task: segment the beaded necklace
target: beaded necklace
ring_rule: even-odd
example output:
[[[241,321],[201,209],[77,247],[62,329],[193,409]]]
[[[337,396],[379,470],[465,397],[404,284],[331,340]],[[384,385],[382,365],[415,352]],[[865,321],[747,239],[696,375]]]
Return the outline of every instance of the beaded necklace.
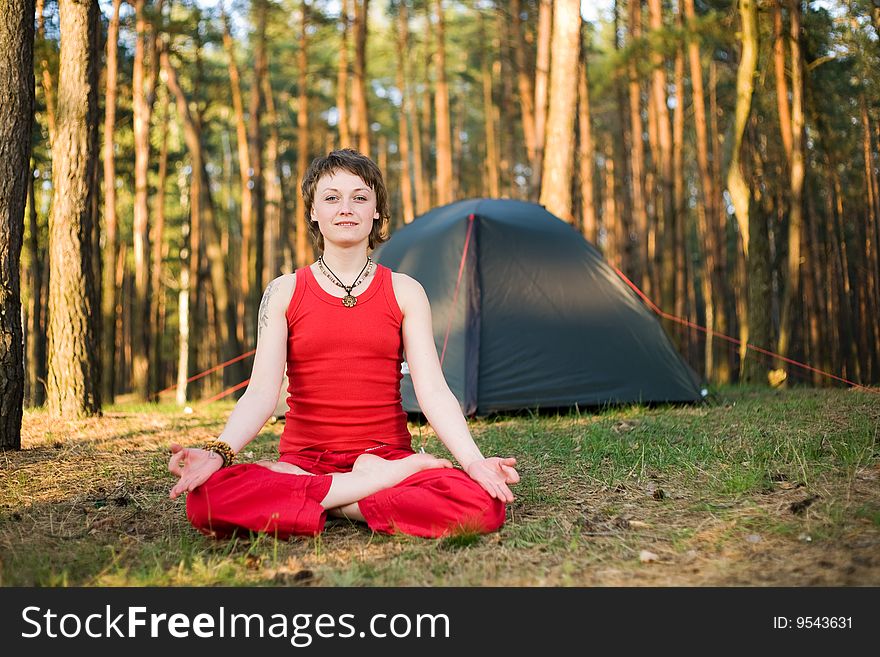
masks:
[[[351,285],[345,285],[329,268],[323,260],[323,256],[319,256],[318,261],[319,269],[334,283],[346,291],[346,296],[342,297],[341,301],[343,306],[350,308],[355,306],[357,302],[357,298],[351,294],[352,289],[358,286],[369,274],[372,269],[373,262],[370,256],[367,257],[367,261],[354,283]]]

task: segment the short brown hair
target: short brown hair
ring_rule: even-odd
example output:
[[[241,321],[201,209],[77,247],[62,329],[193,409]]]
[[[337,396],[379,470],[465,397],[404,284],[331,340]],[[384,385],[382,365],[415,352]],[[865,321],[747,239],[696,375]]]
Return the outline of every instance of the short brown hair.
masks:
[[[370,158],[351,148],[343,148],[331,152],[325,156],[320,156],[312,160],[303,178],[301,187],[309,233],[320,252],[324,250],[324,238],[320,231],[318,222],[311,220],[311,215],[317,183],[324,176],[343,170],[358,176],[373,190],[376,196],[376,207],[379,217],[374,220],[372,229],[369,235],[369,246],[371,250],[388,239],[386,228],[390,215],[387,192],[381,170]]]

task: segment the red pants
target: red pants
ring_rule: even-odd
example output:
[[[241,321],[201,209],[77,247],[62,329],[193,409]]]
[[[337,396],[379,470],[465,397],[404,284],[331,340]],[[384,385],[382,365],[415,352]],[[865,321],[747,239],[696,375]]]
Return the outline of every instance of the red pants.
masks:
[[[364,452],[334,452],[311,449],[282,455],[281,460],[298,466],[316,476],[279,473],[255,464],[239,464],[218,470],[207,482],[187,495],[187,517],[198,530],[213,536],[225,537],[237,530],[265,532],[283,539],[293,535],[317,535],[322,531],[326,520],[326,511],[320,504],[330,489],[331,473],[350,471],[355,459]],[[459,531],[493,532],[502,525],[505,517],[505,503],[495,499],[460,469],[441,468],[418,472],[391,488],[380,491],[359,501],[360,510],[371,530],[391,534],[398,531],[415,536],[435,538]],[[391,460],[399,459],[413,454],[412,450],[383,445],[369,453]]]

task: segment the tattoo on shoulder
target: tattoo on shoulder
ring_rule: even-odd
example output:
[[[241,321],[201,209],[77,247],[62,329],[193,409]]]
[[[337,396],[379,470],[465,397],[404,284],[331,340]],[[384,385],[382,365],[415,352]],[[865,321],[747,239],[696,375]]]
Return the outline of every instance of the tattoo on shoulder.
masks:
[[[269,283],[264,292],[260,305],[259,311],[258,336],[267,325],[268,327],[268,318],[270,298],[277,289],[279,282],[277,278]]]

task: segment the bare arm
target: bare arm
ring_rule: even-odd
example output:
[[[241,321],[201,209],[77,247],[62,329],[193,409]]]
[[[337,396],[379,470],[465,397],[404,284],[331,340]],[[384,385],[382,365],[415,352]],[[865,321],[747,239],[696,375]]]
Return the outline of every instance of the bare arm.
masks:
[[[236,405],[218,439],[227,442],[236,454],[256,436],[271,415],[277,403],[286,360],[287,328],[285,313],[295,285],[295,274],[289,274],[275,279],[266,287],[259,311],[258,338],[251,378],[246,391]],[[196,448],[184,448],[177,444],[171,444],[172,455],[168,467],[180,479],[170,491],[170,497],[175,498],[185,491],[192,491],[203,483],[222,466],[222,457],[215,453]]]
[[[395,274],[394,282],[403,315],[402,331],[405,351],[417,399],[423,412],[439,438],[467,473],[494,497],[511,502],[514,498],[507,485],[519,482],[519,475],[513,467],[516,462],[513,458],[485,458],[474,441],[458,402],[445,380],[434,343],[430,304],[422,286],[412,278],[401,274]]]
[[[473,461],[482,459],[483,455],[473,440],[457,399],[451,391],[443,375],[434,341],[429,301],[421,285],[409,276],[395,274],[395,292],[399,289],[401,310],[404,314],[402,328],[404,347],[417,399],[426,418],[442,441],[465,470]]]
[[[287,337],[287,323],[285,314],[295,285],[295,274],[287,274],[271,281],[264,292],[259,310],[257,346],[250,381],[244,394],[238,401],[218,439],[226,442],[237,452],[253,439],[262,428],[276,407],[286,361]]]

